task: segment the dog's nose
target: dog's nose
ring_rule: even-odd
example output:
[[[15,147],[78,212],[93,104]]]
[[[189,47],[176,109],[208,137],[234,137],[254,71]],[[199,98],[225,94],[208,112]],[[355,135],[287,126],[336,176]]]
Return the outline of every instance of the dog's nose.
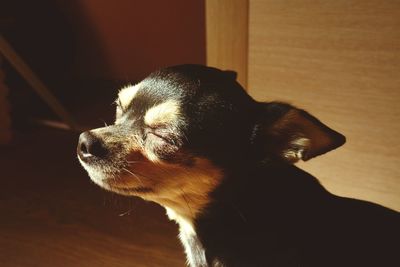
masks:
[[[77,152],[80,158],[83,160],[95,157],[101,158],[105,156],[108,152],[106,148],[100,139],[94,135],[89,131],[85,131],[87,132],[84,132],[80,135],[78,144],[77,148]]]

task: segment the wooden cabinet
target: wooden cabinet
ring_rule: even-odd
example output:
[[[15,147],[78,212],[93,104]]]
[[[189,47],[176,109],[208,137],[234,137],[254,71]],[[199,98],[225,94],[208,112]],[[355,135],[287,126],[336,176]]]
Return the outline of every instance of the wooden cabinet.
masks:
[[[241,16],[247,20],[247,47],[239,51],[247,56],[246,66],[239,68],[239,72],[245,70],[247,89],[252,96],[261,101],[279,100],[288,102],[307,110],[327,124],[347,137],[347,143],[337,150],[299,165],[316,176],[328,189],[336,194],[369,200],[395,209],[400,210],[400,112],[400,1],[358,0],[340,0],[336,1],[312,0],[243,0],[247,5],[247,16]],[[217,66],[218,62],[210,62]],[[221,5],[225,1],[218,1]]]

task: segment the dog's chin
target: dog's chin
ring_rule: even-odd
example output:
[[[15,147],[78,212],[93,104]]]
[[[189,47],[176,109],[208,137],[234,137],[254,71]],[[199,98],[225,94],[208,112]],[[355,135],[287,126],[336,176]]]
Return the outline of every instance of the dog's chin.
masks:
[[[124,178],[117,169],[111,168],[106,168],[98,166],[93,166],[79,159],[81,164],[87,172],[91,180],[96,184],[101,187],[105,189],[122,195],[131,196],[139,196],[153,193],[153,189],[149,187],[143,185],[128,183],[122,178]]]
[[[91,180],[96,184],[103,188],[108,189],[110,188],[110,180],[111,182],[113,178],[114,180],[114,175],[110,173],[107,173],[97,169],[96,167],[92,167],[86,164],[81,162],[83,164],[82,165],[87,172]]]
[[[87,170],[88,173],[92,181],[101,187],[105,189],[122,195],[131,196],[139,196],[152,193],[154,191],[149,187],[143,186],[141,185],[127,184],[120,181],[121,177],[116,176],[103,173],[96,171],[91,170],[91,171]]]

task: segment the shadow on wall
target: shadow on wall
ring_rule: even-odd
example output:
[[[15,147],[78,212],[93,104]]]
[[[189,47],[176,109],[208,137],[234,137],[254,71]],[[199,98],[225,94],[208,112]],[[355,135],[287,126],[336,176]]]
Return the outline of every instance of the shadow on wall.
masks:
[[[51,86],[56,85],[58,81],[66,79],[71,76],[71,72],[74,68],[79,41],[79,37],[73,26],[69,24],[68,18],[55,2],[50,0],[27,1],[21,0],[4,0],[1,5],[0,14],[1,32],[16,51],[23,59],[45,83]],[[9,80],[13,73],[7,73],[7,80]]]
[[[62,6],[60,1],[42,0],[34,1],[12,0],[5,0],[1,5],[0,12],[1,32],[16,51],[38,76],[50,89],[53,94],[70,110],[74,110],[78,105],[76,101],[77,96],[90,95],[95,89],[83,85],[94,79],[104,80],[108,77],[102,77],[102,73],[109,73],[108,64],[94,31],[77,5]],[[33,118],[52,118],[54,114],[25,81],[6,61],[3,66],[6,74],[6,83],[10,89],[9,98],[11,105],[13,128],[21,128]],[[92,67],[84,63],[82,59],[92,63]],[[101,92],[107,93],[106,89]]]
[[[173,0],[169,1],[153,1],[121,0],[117,2],[113,2],[102,0],[87,0],[76,2],[62,2],[63,5],[73,7],[80,12],[80,15],[86,19],[86,24],[90,26],[96,38],[80,44],[81,55],[78,61],[81,67],[80,74],[84,75],[86,70],[91,69],[96,71],[90,75],[105,77],[118,80],[137,80],[141,79],[150,72],[158,68],[170,65],[186,63],[205,63],[205,12],[204,1]],[[96,69],[97,63],[91,55],[92,45],[101,47],[101,54],[105,57],[101,59],[108,64],[107,68]],[[77,30],[80,25],[76,25]]]
[[[126,81],[138,81],[155,69],[169,65],[188,63],[205,64],[205,1],[172,0],[168,1],[159,0],[153,1],[121,0],[112,2],[104,0],[84,0],[80,1],[48,0],[27,1],[19,0],[6,0],[1,3],[0,14],[1,21],[9,22],[5,28],[1,25],[2,33],[16,50],[57,97],[71,110],[80,105],[79,101],[87,103],[88,99],[93,100],[93,96],[106,98],[110,102],[109,95],[114,96],[116,88]],[[24,109],[33,111],[31,115],[40,117],[46,114],[52,114],[37,96],[12,68],[6,67],[7,83],[12,90],[10,96],[14,112]],[[22,112],[21,117],[26,117],[26,113]]]
[[[204,1],[188,1],[184,0],[156,1],[121,0],[114,2],[99,0],[66,1],[60,0],[53,1],[47,0],[30,1],[16,0],[5,0],[2,4],[0,15],[2,20],[11,18],[11,26],[2,31],[15,48],[40,76],[45,80],[50,80],[65,75],[69,76],[74,75],[81,78],[96,78],[116,80],[137,80],[155,69],[169,65],[187,63],[205,64],[205,12]]]

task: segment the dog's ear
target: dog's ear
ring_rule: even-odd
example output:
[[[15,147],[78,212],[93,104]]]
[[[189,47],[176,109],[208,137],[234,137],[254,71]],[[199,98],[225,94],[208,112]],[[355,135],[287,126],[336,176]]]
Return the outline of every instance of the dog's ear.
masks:
[[[254,143],[258,148],[262,148],[262,153],[270,157],[278,157],[292,163],[296,162],[301,159],[305,161],[339,147],[345,143],[345,137],[341,134],[333,130],[305,111],[284,103],[272,102],[262,104],[261,118],[256,125],[254,133]]]

